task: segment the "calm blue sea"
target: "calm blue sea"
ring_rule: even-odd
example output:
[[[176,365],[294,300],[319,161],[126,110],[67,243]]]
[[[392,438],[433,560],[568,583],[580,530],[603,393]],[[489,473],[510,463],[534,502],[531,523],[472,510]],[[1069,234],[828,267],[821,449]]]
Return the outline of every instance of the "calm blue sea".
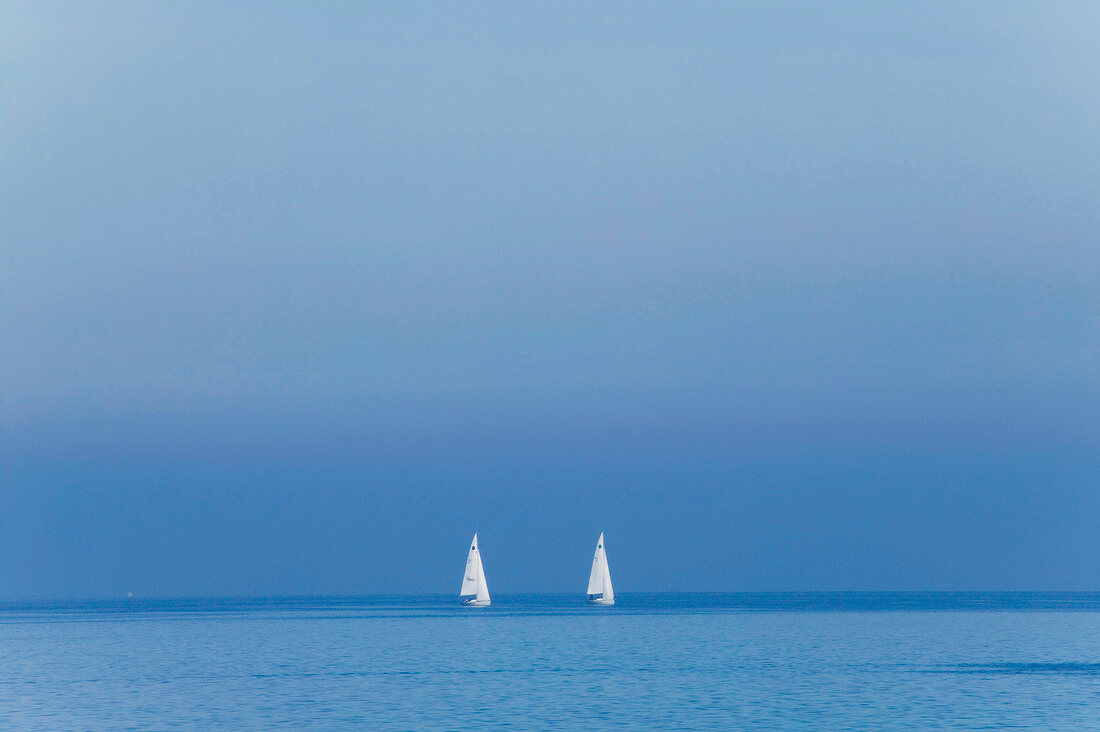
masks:
[[[461,608],[453,597],[242,599],[0,604],[0,728],[19,730],[118,729],[754,729],[1100,729],[1100,593],[938,594],[934,593],[622,594],[614,608],[591,608],[578,596],[498,595],[487,609]]]

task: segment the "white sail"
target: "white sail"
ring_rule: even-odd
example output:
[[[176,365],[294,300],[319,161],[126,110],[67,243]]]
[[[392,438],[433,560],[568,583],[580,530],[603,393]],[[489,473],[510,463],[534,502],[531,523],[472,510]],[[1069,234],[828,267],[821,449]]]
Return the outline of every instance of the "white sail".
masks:
[[[609,567],[607,560],[605,549],[600,549],[603,560],[602,564],[603,570],[603,600],[610,603],[614,601],[614,594]],[[598,544],[601,548],[603,544],[602,534]]]
[[[597,543],[588,584],[587,592],[588,596],[599,596],[602,601],[609,604],[614,601],[614,595],[606,553],[604,546],[604,536],[602,532]]]
[[[602,594],[604,585],[603,574],[603,568],[606,564],[606,561],[601,561],[601,552],[602,541],[600,541],[595,552],[587,588],[587,594],[592,595]]]
[[[479,551],[476,559],[477,569],[476,600],[480,603],[488,604],[490,601],[490,597],[487,585],[484,569]]]
[[[478,576],[482,567],[477,550],[477,535],[475,534],[473,540],[468,556],[460,592],[460,596],[475,595],[477,591]]]
[[[477,534],[475,533],[468,556],[459,596],[475,596],[475,603],[489,605],[490,599],[483,565],[478,547]]]

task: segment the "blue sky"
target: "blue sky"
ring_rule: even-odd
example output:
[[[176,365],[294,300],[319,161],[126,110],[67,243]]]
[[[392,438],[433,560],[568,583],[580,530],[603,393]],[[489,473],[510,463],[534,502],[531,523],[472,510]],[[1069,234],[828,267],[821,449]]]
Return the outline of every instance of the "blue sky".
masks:
[[[455,591],[468,537],[477,529],[494,591],[582,590],[594,539],[604,529],[618,589],[1100,589],[1100,411],[1100,249],[1098,245],[1100,13],[1091,3],[637,4],[455,7],[443,4],[124,4],[6,3],[0,11],[0,481],[0,598]]]

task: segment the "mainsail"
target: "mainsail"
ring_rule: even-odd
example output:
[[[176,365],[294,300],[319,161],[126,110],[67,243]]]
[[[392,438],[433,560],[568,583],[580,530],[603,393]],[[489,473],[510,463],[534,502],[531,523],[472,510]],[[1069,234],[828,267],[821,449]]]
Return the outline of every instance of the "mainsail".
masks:
[[[460,596],[467,596],[474,595],[478,604],[488,604],[490,600],[484,569],[478,548],[477,534],[475,533],[468,556],[463,580],[460,591]]]
[[[600,596],[603,601],[609,603],[614,601],[614,594],[604,544],[604,536],[601,532],[595,552],[587,590],[588,596]]]

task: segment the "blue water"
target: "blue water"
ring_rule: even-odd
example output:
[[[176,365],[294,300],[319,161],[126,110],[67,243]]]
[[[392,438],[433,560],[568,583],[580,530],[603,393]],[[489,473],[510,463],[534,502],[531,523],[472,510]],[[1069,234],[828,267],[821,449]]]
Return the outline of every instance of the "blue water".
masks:
[[[1100,593],[935,594],[931,593],[621,595],[613,608],[592,608],[575,596],[496,596],[490,609],[461,608],[452,597],[249,599],[0,604],[0,727],[7,729],[493,729],[910,729],[955,728],[1100,729]]]

